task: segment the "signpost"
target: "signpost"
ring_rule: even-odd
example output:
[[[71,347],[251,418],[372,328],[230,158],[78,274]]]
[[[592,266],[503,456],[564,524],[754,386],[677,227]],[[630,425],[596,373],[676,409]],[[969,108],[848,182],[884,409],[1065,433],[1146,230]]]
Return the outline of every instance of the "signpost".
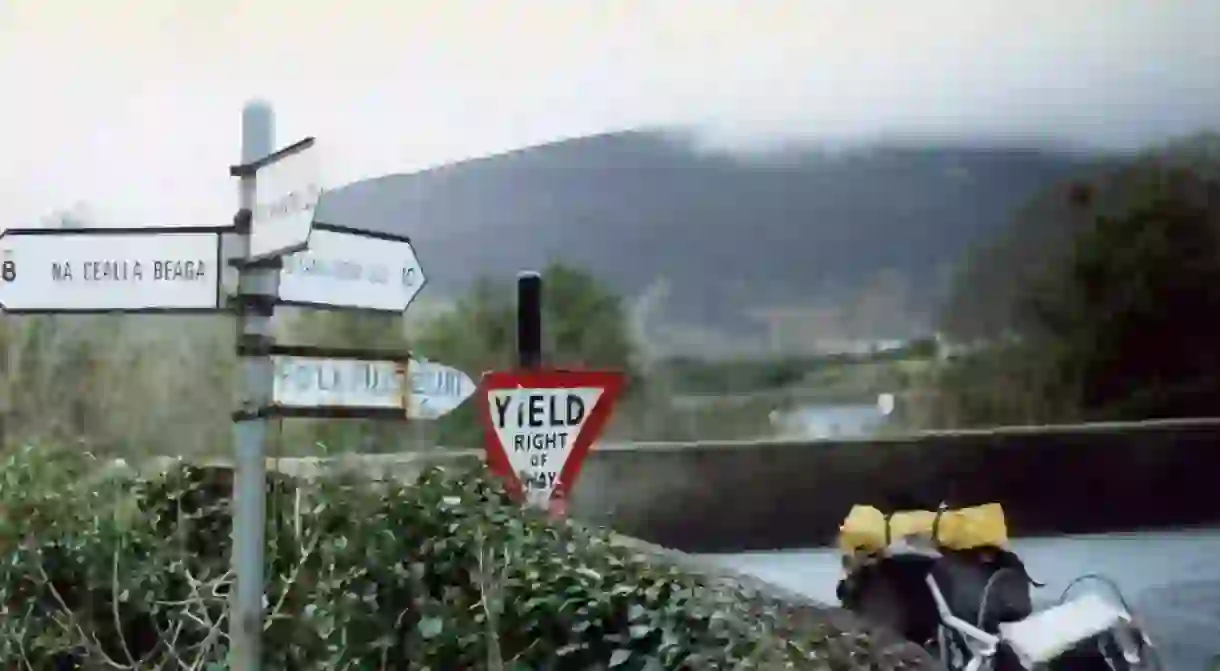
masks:
[[[624,379],[621,373],[609,371],[568,371],[543,369],[541,306],[542,300],[542,278],[538,273],[530,271],[518,275],[517,328],[518,370],[486,373],[483,377],[480,414],[485,426],[485,447],[489,469],[504,480],[510,493],[529,504],[563,516],[566,502],[590,448],[604,427],[622,391]]]
[[[240,178],[239,209],[233,228],[237,241],[238,290],[232,304],[239,319],[237,353],[242,359],[243,380],[240,407],[233,415],[236,456],[233,560],[236,582],[233,599],[229,668],[257,671],[262,654],[267,419],[271,417],[352,417],[410,419],[435,419],[454,409],[473,393],[474,384],[463,372],[438,364],[400,356],[345,350],[277,346],[271,325],[276,304],[398,312],[406,310],[426,281],[409,238],[314,222],[321,193],[314,140],[309,138],[273,153],[273,123],[269,107],[249,105],[243,115],[242,165],[232,167],[229,174]]]
[[[280,276],[279,298],[281,304],[326,308],[342,308],[392,312],[404,312],[425,285],[426,277],[408,237],[358,231],[317,222],[310,237],[308,250],[298,252],[286,258]]]
[[[566,499],[574,485],[588,451],[609,418],[624,385],[621,373],[606,371],[522,370],[487,373],[483,379],[481,415],[486,429],[487,463],[492,472],[505,479],[510,492],[539,507],[548,507],[552,500]]]
[[[322,192],[315,141],[311,137],[274,152],[273,114],[267,105],[252,104],[243,109],[241,164],[230,168],[230,176],[240,178],[238,211],[231,226],[179,228],[10,229],[0,233],[0,309],[7,313],[51,313],[230,312],[237,317],[237,353],[242,360],[239,408],[232,414],[235,461],[232,555],[236,584],[232,594],[229,668],[258,671],[262,655],[267,419],[274,416],[357,417],[430,420],[449,414],[476,391],[472,379],[458,369],[406,355],[276,345],[272,323],[276,304],[396,312],[406,311],[427,280],[409,238],[313,221]],[[579,454],[584,436],[594,434],[616,393],[610,386],[564,401],[573,433],[568,451]],[[511,430],[523,432],[534,425],[528,424]]]
[[[331,350],[303,347],[277,347],[271,350],[275,373],[273,403],[278,416],[353,417],[432,420],[448,414],[474,393],[476,384],[464,372],[438,363],[406,358],[395,358],[373,352],[363,355],[351,350]]]
[[[9,229],[0,234],[0,306],[6,313],[190,312],[195,311],[215,312],[223,303],[221,285],[220,228],[114,228],[110,229]]]
[[[269,207],[268,188],[257,187],[258,170],[271,166],[275,122],[269,106],[251,104],[243,110],[241,165],[230,167],[230,175],[239,178],[239,209],[234,221],[238,249],[234,263],[239,267],[239,281],[233,305],[237,315],[237,353],[241,358],[241,379],[239,405],[233,416],[233,439],[235,454],[232,563],[235,576],[229,625],[230,641],[229,668],[257,670],[261,667],[264,587],[266,475],[265,450],[269,426],[264,408],[270,403],[273,377],[268,353],[274,342],[273,318],[277,298],[280,257],[260,258],[255,249],[291,248],[295,243],[282,234],[283,218],[278,221]],[[255,219],[259,224],[271,226],[270,232],[254,233]],[[300,228],[294,217],[288,217],[292,229]],[[254,213],[261,201],[264,205],[260,217]],[[307,243],[308,230],[301,241]]]

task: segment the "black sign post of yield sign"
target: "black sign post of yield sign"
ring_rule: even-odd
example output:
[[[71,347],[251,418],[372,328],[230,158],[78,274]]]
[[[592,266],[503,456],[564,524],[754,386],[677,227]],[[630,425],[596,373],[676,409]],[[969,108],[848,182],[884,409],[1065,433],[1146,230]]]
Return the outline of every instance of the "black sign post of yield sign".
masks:
[[[229,170],[241,183],[234,265],[241,269],[234,304],[239,320],[237,351],[242,360],[243,377],[241,407],[234,415],[236,458],[233,561],[236,575],[229,668],[256,671],[260,664],[263,609],[265,498],[267,419],[274,417],[335,417],[430,420],[448,414],[474,392],[475,384],[462,371],[406,354],[277,345],[271,328],[276,304],[285,304],[317,308],[404,313],[427,281],[408,237],[361,230],[316,219],[322,192],[312,137],[273,153],[271,108],[255,104],[243,113],[243,164]]]
[[[543,369],[542,278],[538,272],[519,273],[517,283],[517,370],[485,373],[480,392],[480,412],[485,428],[485,448],[489,470],[504,480],[511,494],[528,504],[545,509],[554,517],[565,517],[567,500],[589,450],[608,420],[625,383],[621,373],[610,371],[564,371]]]
[[[534,271],[524,271],[517,276],[517,348],[518,368],[523,370],[538,369],[542,367],[542,276]]]

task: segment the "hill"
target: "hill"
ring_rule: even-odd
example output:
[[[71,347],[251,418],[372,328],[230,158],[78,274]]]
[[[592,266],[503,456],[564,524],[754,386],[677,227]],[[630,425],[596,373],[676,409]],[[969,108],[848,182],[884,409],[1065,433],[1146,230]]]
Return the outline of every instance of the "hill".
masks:
[[[411,174],[368,180],[328,193],[319,218],[332,223],[411,235],[430,279],[429,297],[454,296],[479,274],[506,277],[556,258],[586,267],[631,299],[651,350],[716,355],[731,352],[809,352],[811,342],[830,350],[854,340],[900,338],[925,332],[943,295],[950,268],[966,250],[1002,229],[1016,210],[1040,189],[1099,162],[1099,156],[1058,149],[981,146],[870,146],[848,151],[790,150],[764,156],[744,157],[701,150],[674,133],[631,131],[569,140]]]

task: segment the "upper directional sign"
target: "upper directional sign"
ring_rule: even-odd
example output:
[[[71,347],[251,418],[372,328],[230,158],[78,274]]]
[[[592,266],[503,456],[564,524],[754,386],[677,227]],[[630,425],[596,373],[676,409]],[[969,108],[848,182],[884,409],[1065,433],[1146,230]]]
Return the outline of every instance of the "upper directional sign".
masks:
[[[279,415],[305,416],[394,417],[412,419],[436,419],[454,410],[475,392],[476,384],[464,372],[435,362],[367,356],[349,351],[306,347],[277,347],[272,350],[274,370],[273,401]]]
[[[218,229],[178,228],[104,229],[9,229],[0,234],[0,308],[10,313],[213,311],[221,306],[220,274],[220,234]]]
[[[408,307],[425,283],[424,273],[408,238],[362,232],[319,223],[314,226],[308,249],[285,258],[280,277],[279,295],[282,303],[320,307],[353,308],[380,311],[401,312]]]
[[[249,260],[259,260],[299,251],[307,247],[316,209],[322,193],[320,178],[320,166],[314,138],[307,138],[239,170],[253,170],[255,174],[255,194],[252,212]]]

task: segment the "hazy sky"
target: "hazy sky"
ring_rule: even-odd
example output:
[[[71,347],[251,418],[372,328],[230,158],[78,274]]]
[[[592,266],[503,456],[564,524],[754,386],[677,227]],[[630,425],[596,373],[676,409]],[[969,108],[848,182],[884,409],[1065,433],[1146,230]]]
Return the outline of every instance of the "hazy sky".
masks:
[[[0,0],[0,153],[0,226],[31,225],[48,212],[85,200],[105,225],[193,225],[225,223],[236,205],[227,167],[237,156],[241,105],[254,95],[275,105],[280,145],[313,134],[325,150],[325,177],[331,186],[374,175],[411,170],[568,136],[654,123],[695,123],[716,143],[738,145],[798,136],[829,140],[905,132],[1050,134],[1092,143],[1124,146],[1220,124],[1220,0],[612,0],[420,0],[323,2],[319,0]]]

